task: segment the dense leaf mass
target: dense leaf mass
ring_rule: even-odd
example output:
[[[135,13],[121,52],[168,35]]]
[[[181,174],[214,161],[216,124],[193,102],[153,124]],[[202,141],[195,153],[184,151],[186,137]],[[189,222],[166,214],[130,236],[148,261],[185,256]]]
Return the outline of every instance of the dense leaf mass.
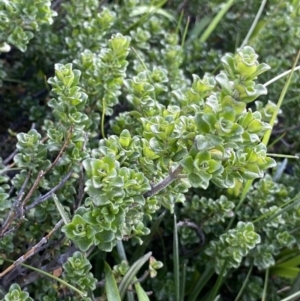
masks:
[[[163,1],[137,0],[99,1],[2,0],[0,4],[0,144],[0,300],[40,301],[69,300],[149,300],[148,293],[155,300],[280,300],[298,291],[300,234],[299,163],[287,158],[299,152],[299,74],[295,71],[286,94],[282,92],[287,77],[269,81],[291,67],[300,48],[299,1],[234,1]],[[280,95],[285,97],[282,105],[276,105]],[[266,287],[267,276],[272,278]]]

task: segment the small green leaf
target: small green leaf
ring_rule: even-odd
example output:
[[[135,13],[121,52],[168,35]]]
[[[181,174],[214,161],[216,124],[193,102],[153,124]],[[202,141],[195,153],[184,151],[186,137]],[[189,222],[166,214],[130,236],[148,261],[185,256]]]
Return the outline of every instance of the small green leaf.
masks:
[[[185,158],[181,160],[181,165],[185,170],[186,172],[191,173],[193,172],[194,168],[194,162],[192,157],[190,156]]]
[[[224,72],[222,72],[216,76],[216,80],[220,85],[225,93],[229,95],[231,94],[233,89],[232,85],[229,80],[227,76]]]

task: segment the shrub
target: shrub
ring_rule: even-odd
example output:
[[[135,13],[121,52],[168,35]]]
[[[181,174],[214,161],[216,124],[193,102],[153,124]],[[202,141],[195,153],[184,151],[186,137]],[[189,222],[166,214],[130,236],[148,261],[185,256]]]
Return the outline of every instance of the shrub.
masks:
[[[280,108],[266,98],[267,92],[274,102],[282,89],[280,82],[270,86],[265,82],[290,67],[298,48],[297,1],[273,1],[267,6],[248,43],[236,48],[236,30],[245,37],[258,8],[256,1],[246,7],[244,1],[222,3],[217,0],[203,2],[200,21],[196,12],[197,0],[191,3],[127,0],[104,3],[98,0],[72,1],[27,1],[13,0],[0,3],[2,67],[1,109],[6,142],[2,150],[0,164],[0,268],[1,300],[122,300],[149,300],[146,292],[152,290],[154,300],[255,300],[269,296],[276,300],[297,293],[298,273],[299,223],[298,164],[293,162],[290,173],[286,161],[273,160],[268,143],[271,131],[277,118],[280,128],[287,117],[287,109],[283,106],[282,117],[277,117]],[[225,13],[221,25],[211,31],[218,8]],[[295,75],[287,96],[291,97],[298,89]],[[190,29],[183,21],[185,12],[191,16]],[[278,37],[285,47],[270,47]],[[273,152],[285,152],[285,147],[275,146],[271,146]],[[298,116],[295,109],[289,121],[293,123]],[[284,58],[275,58],[275,51],[285,54]],[[278,29],[291,31],[292,38]],[[290,153],[297,153],[297,142]],[[268,283],[270,276],[277,280]],[[290,133],[289,139],[298,133]],[[239,21],[237,26],[231,20]]]

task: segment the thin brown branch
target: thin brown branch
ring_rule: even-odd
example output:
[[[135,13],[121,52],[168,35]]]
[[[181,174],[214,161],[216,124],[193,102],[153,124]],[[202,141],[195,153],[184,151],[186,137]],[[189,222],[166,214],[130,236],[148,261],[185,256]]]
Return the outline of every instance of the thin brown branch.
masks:
[[[16,149],[4,160],[3,161],[4,166],[5,165],[9,163],[14,157],[18,152],[18,149]]]
[[[45,172],[41,171],[40,171],[37,177],[28,193],[24,199],[21,205],[21,208],[25,208],[24,207],[34,192],[37,188],[41,180],[45,174]]]
[[[98,281],[96,284],[96,287],[99,288],[100,287],[104,287],[105,285],[105,280],[100,280],[102,281]]]
[[[62,180],[58,185],[53,188],[48,192],[44,195],[39,197],[35,200],[29,205],[25,207],[25,211],[27,211],[33,208],[43,202],[47,200],[59,189],[65,184],[70,177],[73,171],[74,170],[70,170],[68,173]]]
[[[62,180],[59,184],[50,190],[49,192],[44,195],[39,197],[31,204],[25,207],[25,208],[22,206],[20,211],[17,214],[15,210],[9,215],[7,219],[3,225],[0,229],[0,237],[4,236],[16,230],[20,225],[22,221],[22,220],[15,226],[11,229],[7,230],[13,221],[15,217],[21,217],[21,220],[22,219],[25,212],[33,208],[43,202],[48,200],[53,194],[65,184],[70,177],[73,171],[71,170]]]
[[[180,174],[183,169],[184,168],[180,165],[170,172],[168,176],[160,182],[154,186],[153,186],[151,190],[147,191],[143,196],[146,198],[150,197],[158,193],[162,190],[169,186],[171,183],[180,177]]]
[[[177,227],[181,227],[186,226],[196,230],[196,232],[201,242],[201,244],[202,246],[205,242],[205,237],[202,231],[200,226],[199,226],[193,222],[187,221],[189,220],[183,220],[185,221],[181,221],[177,223]]]
[[[5,231],[0,230],[2,231],[1,232],[0,237],[9,235],[11,233],[18,229],[22,222],[22,218],[17,224],[17,225],[14,226],[6,231],[7,227],[6,227]],[[10,220],[11,221],[9,225],[13,222]]]
[[[14,204],[10,210],[5,221],[3,223],[1,228],[0,229],[0,238],[5,233],[7,229],[11,224],[16,214],[15,210],[17,210],[22,199],[24,195],[24,191],[26,187],[28,182],[31,175],[31,171],[29,171],[19,192],[16,200]],[[11,232],[10,230],[9,232]]]
[[[31,178],[32,171],[30,170],[27,175],[25,180],[19,192],[17,197],[17,201],[16,206],[19,206],[19,204],[21,201],[24,195],[24,191],[28,183],[30,176]]]
[[[59,255],[59,257],[54,259],[46,265],[39,267],[39,269],[45,271],[49,273],[58,269],[61,268],[64,263],[67,262],[68,258],[72,256],[74,252],[78,250],[79,249],[75,246],[70,246],[67,251],[63,254]],[[37,272],[31,272],[31,273],[24,275],[18,282],[18,284],[22,287],[27,286],[32,283],[34,282],[41,277],[41,274]],[[12,279],[7,279],[9,280],[8,282],[6,278],[5,280],[5,284],[7,283],[11,283]],[[22,274],[24,274],[24,270],[27,268],[23,268],[22,270]],[[15,275],[13,279],[17,278],[16,277]]]
[[[147,270],[146,270],[142,276],[135,281],[131,283],[133,285],[137,283],[141,283],[141,282],[145,281],[145,280],[148,276],[150,272]]]
[[[66,148],[67,147],[72,135],[73,131],[73,127],[71,127],[68,132],[68,135],[63,145],[56,158],[50,166],[45,172],[44,174],[46,174],[56,165],[63,153]]]
[[[294,144],[294,143],[291,144],[286,141],[286,140],[282,138],[280,141],[288,148],[293,148]]]
[[[288,128],[278,129],[274,129],[272,130],[272,134],[281,134],[286,132],[295,130],[300,128],[300,125],[293,125],[295,126],[286,127]]]
[[[25,262],[26,260],[35,254],[40,247],[47,243],[52,234],[63,224],[63,220],[61,219],[49,233],[45,236],[34,246],[26,253],[19,258],[11,265],[1,273],[0,274],[0,278],[1,278],[16,267],[18,265],[21,263]]]

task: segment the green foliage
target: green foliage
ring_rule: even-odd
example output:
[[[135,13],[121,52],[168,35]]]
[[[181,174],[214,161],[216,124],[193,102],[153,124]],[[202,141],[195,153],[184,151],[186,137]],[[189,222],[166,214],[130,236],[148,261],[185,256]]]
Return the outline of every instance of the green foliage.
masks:
[[[88,260],[88,259],[84,257],[82,253],[78,252],[75,252],[72,257],[69,257],[67,262],[63,266],[64,272],[63,276],[66,281],[70,284],[78,286],[81,290],[87,292],[92,291],[96,288],[96,284],[97,280],[93,276],[90,270],[92,266]]]
[[[45,0],[31,1],[33,0],[25,1],[14,0],[12,1],[3,1],[1,4],[1,20],[0,24],[1,32],[0,38],[1,42],[1,51],[9,51],[10,47],[7,43],[14,45],[23,52],[27,50],[27,45],[34,36],[34,31],[39,31],[43,24],[53,24],[53,17],[57,15],[50,7],[51,3],[49,0]]]
[[[23,168],[34,169],[38,167],[43,164],[45,168],[49,168],[50,162],[45,160],[46,158],[47,150],[45,146],[41,145],[41,135],[37,131],[33,129],[27,133],[21,133],[17,135],[18,142],[16,146],[19,152],[14,158],[15,163],[18,167]]]
[[[299,45],[298,2],[270,0],[250,39],[248,47],[236,47],[246,35],[258,7],[257,1],[236,1],[217,26],[211,22],[224,6],[224,1],[181,2],[127,0],[102,2],[97,0],[73,1],[17,1],[4,1],[0,4],[1,78],[2,82],[0,115],[5,112],[3,142],[0,161],[0,290],[3,300],[43,300],[148,300],[147,291],[152,290],[155,300],[214,300],[218,294],[224,299],[258,300],[262,297],[266,270],[277,280],[269,283],[267,292],[275,301],[290,295],[281,288],[291,286],[298,270],[300,240],[299,163],[289,163],[293,169],[288,173],[284,164],[277,165],[270,153],[285,150],[282,146],[265,146],[263,138],[272,128],[269,123],[277,111],[274,101],[279,97],[281,86],[277,82],[267,87],[263,83],[289,67]],[[297,74],[288,93],[290,106],[283,105],[282,115],[276,118],[280,128],[285,120],[297,126],[298,114],[292,96],[298,93]],[[288,139],[294,139],[293,154],[298,151],[297,132],[288,134]],[[191,16],[189,27],[185,24],[184,13]],[[250,182],[254,182],[245,196],[243,190]],[[42,277],[43,270],[52,280]],[[175,13],[183,9],[181,16]]]
[[[231,229],[220,237],[219,241],[211,241],[210,244],[206,250],[206,254],[215,259],[215,268],[217,273],[220,273],[224,268],[228,269],[233,267],[236,268],[240,265],[242,260],[248,253],[252,249],[258,244],[260,243],[260,236],[254,231],[254,227],[252,223],[239,222],[235,229]]]
[[[9,290],[8,294],[6,294],[4,299],[1,300],[4,301],[33,301],[33,299],[29,297],[29,296],[28,292],[25,292],[21,290],[20,286],[16,284],[12,284],[9,289]]]
[[[86,50],[81,54],[80,59],[74,61],[83,74],[83,79],[82,84],[89,97],[89,105],[92,107],[96,107],[107,115],[112,115],[113,111],[112,107],[118,103],[118,97],[120,94],[120,89],[122,85],[128,63],[126,60],[129,50],[130,37],[125,37],[118,33],[111,38],[107,43],[107,47],[101,49],[98,55],[88,50]],[[109,13],[109,11],[105,10],[101,13],[103,14]]]

